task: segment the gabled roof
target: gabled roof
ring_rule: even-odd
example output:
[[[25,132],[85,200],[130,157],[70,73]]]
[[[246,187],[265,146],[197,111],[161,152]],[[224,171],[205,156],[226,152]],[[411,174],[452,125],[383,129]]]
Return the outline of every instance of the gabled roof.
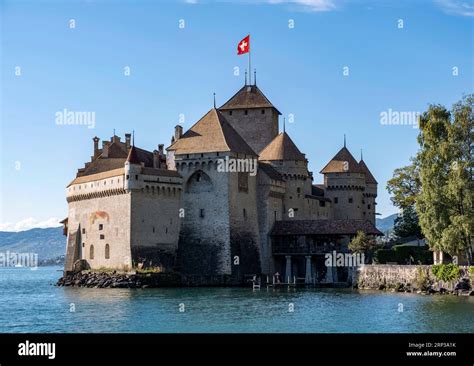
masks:
[[[233,96],[225,103],[218,110],[242,109],[261,108],[273,108],[280,114],[281,114],[272,104],[268,99],[256,85],[245,85]]]
[[[366,234],[373,235],[383,235],[369,220],[355,220],[347,219],[345,220],[292,220],[276,221],[273,227],[271,234],[280,236],[283,235],[352,235],[357,233],[357,231],[362,231]]]
[[[219,111],[213,108],[166,150],[174,150],[176,154],[209,153],[207,152],[225,152],[229,151],[233,152],[242,153],[249,155],[258,156],[229,123]]]
[[[320,172],[321,174],[332,173],[362,173],[358,163],[346,147],[344,146],[330,161]]]
[[[361,170],[365,175],[365,177],[366,183],[377,184],[377,182],[376,180],[363,160],[361,159],[359,162],[359,166]]]
[[[259,160],[266,161],[270,161],[281,160],[285,161],[291,160],[306,161],[305,155],[299,151],[297,147],[286,132],[282,132],[273,139],[260,153]]]

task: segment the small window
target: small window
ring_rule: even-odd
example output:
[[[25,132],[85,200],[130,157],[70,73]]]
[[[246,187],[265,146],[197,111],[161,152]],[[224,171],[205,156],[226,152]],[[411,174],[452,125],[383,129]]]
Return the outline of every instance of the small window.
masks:
[[[371,205],[369,203],[367,207],[369,208],[367,209],[371,209]]]
[[[337,204],[338,202],[338,197],[334,197],[334,203]]]
[[[277,218],[277,211],[274,211],[274,219],[276,222]]]
[[[349,203],[353,203],[353,198],[349,198],[348,201]]]
[[[135,175],[135,179],[138,180],[138,175]]]
[[[99,230],[103,230],[103,224],[99,224]]]
[[[204,216],[204,209],[200,209],[200,217],[203,218]]]
[[[82,234],[85,234],[85,228],[82,228]]]
[[[230,110],[229,113],[229,115],[232,115],[232,110]]]
[[[325,207],[325,201],[319,201],[319,206],[321,207]]]
[[[126,179],[129,180],[129,175],[126,175]]]
[[[244,113],[246,115],[248,115],[248,110],[245,110]]]
[[[243,216],[245,220],[247,217],[247,213],[245,208],[243,208]]]
[[[105,259],[110,259],[110,248],[109,244],[106,244],[105,249]]]
[[[94,258],[94,247],[92,244],[90,247],[90,251],[89,256],[92,261]]]
[[[104,234],[100,234],[100,238],[102,241],[105,237]]]
[[[264,113],[265,115],[265,110],[263,108],[261,111],[262,116]]]
[[[301,192],[301,188],[299,187],[297,187],[297,193],[299,194]]]
[[[152,232],[155,233],[155,227],[153,225]]]
[[[82,247],[85,247],[85,243],[82,243]]]

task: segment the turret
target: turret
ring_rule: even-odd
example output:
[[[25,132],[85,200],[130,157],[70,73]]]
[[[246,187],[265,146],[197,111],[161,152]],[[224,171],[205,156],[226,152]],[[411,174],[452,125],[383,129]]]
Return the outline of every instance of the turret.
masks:
[[[138,157],[138,154],[135,146],[132,146],[129,152],[127,159],[125,163],[125,189],[129,191],[132,190],[141,188],[140,176],[141,172],[142,165]]]
[[[366,189],[365,175],[358,163],[347,148],[344,142],[344,147],[339,151],[321,171],[320,173],[324,175],[324,184],[326,187],[326,196],[332,200],[334,211],[334,219],[365,219],[364,214],[365,202],[364,193]]]

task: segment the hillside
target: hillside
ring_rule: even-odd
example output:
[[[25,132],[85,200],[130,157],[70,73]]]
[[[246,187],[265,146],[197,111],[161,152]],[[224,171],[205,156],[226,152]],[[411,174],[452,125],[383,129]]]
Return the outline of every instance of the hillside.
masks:
[[[40,229],[38,228],[25,231],[15,232],[8,232],[0,231],[0,251],[4,252],[8,251],[18,253],[26,253],[24,252],[38,253],[38,260],[42,262],[60,257],[64,257],[66,246],[66,237],[62,235],[62,227],[57,227],[55,228],[50,228]]]

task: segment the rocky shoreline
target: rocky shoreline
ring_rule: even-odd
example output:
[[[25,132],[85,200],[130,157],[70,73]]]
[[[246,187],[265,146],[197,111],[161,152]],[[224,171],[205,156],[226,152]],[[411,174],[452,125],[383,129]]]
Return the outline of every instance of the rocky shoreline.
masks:
[[[180,286],[180,279],[179,275],[172,273],[155,273],[133,274],[128,274],[113,272],[79,272],[61,277],[57,282],[55,286],[74,287],[99,288],[137,288],[160,287],[176,287]]]

